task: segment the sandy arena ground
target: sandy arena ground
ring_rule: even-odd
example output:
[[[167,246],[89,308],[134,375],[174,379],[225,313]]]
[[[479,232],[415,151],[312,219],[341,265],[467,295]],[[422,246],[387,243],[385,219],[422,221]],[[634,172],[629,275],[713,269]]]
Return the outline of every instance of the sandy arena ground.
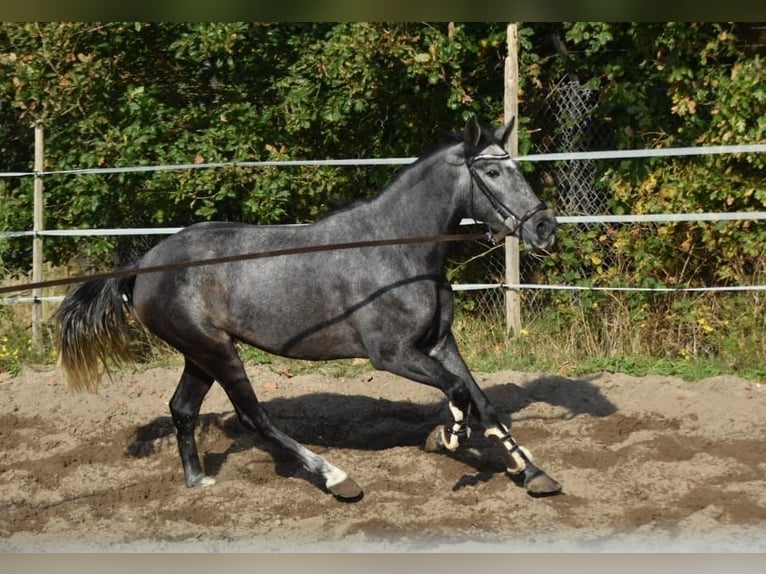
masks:
[[[163,368],[120,372],[96,393],[73,394],[57,371],[26,369],[17,377],[0,374],[0,550],[7,552],[191,552],[610,552],[617,551],[714,552],[766,552],[766,385],[727,376],[692,383],[669,377],[636,378],[610,372],[579,378],[508,371],[476,375],[492,401],[513,414],[515,437],[532,451],[537,462],[564,485],[564,495],[534,499],[505,475],[501,460],[477,426],[467,445],[454,455],[427,453],[421,449],[427,435],[448,414],[445,399],[435,390],[382,372],[368,371],[342,378],[318,368],[310,374],[294,375],[266,364],[248,368],[260,398],[281,428],[348,472],[366,491],[357,503],[340,503],[300,466],[239,425],[222,390],[216,385],[203,405],[197,438],[204,467],[218,482],[210,487],[189,489],[184,484],[167,405],[181,369]]]

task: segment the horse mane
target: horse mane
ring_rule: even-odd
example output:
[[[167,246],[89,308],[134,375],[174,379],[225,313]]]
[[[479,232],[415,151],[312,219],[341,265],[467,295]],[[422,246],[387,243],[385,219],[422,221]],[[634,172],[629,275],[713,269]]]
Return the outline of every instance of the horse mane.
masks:
[[[464,142],[465,137],[462,132],[451,131],[443,133],[443,142],[428,152],[419,156],[415,162],[407,165],[397,172],[393,180],[387,184],[384,188],[371,196],[364,197],[348,200],[333,198],[329,199],[328,209],[317,217],[317,220],[321,220],[332,215],[349,210],[372,201],[388,189],[394,186],[414,168],[441,152],[448,147]],[[485,126],[481,126],[482,135],[477,146],[466,148],[466,159],[492,143],[501,145],[496,138],[494,132]]]
[[[392,188],[414,168],[420,164],[446,146],[441,146],[430,153],[419,157],[413,162],[402,167],[386,185],[381,189],[376,190],[372,195],[347,200],[336,198],[330,198],[328,201],[328,209],[318,217],[318,220],[343,212],[353,209],[361,205],[368,204],[387,191]]]
[[[330,198],[328,201],[328,207],[323,213],[319,214],[316,220],[319,221],[331,216],[354,208],[360,205],[368,203],[374,198],[372,197],[367,197],[345,200],[347,199]]]
[[[413,162],[404,166],[397,172],[392,180],[382,189],[378,190],[370,196],[363,197],[347,200],[332,198],[328,200],[328,209],[317,217],[317,221],[322,220],[330,216],[353,209],[361,205],[367,204],[371,202],[387,190],[393,187],[404,177],[417,166],[422,163],[441,152],[447,147],[462,140],[461,136],[454,140],[450,139],[457,134],[450,134],[448,141],[439,145],[425,154],[421,155]]]

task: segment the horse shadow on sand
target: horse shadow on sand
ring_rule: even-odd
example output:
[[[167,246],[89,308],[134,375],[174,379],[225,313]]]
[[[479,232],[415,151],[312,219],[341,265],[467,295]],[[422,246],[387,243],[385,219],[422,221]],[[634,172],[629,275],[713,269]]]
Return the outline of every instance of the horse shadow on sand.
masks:
[[[291,437],[320,453],[332,448],[377,451],[398,447],[423,447],[427,436],[436,426],[445,422],[448,411],[446,399],[420,403],[404,400],[389,400],[383,397],[322,392],[286,398],[274,398],[262,403],[274,422]],[[575,379],[557,376],[543,376],[520,385],[508,382],[482,388],[495,407],[511,415],[515,429],[523,429],[525,422],[539,418],[564,420],[580,415],[603,417],[616,412],[617,408],[597,387],[585,379]],[[232,411],[199,414],[198,423],[198,437],[203,464],[207,474],[216,477],[230,455],[254,449],[267,453],[273,459],[277,475],[302,478],[324,490],[320,479],[303,470],[300,463],[257,433],[244,428]],[[488,479],[505,469],[502,458],[483,435],[483,428],[471,417],[471,435],[456,452],[444,454],[475,469],[476,473],[465,475],[454,485],[453,491]],[[136,429],[133,442],[126,446],[126,455],[138,458],[159,453],[159,444],[167,444],[175,432],[170,416],[162,416]],[[556,407],[554,416],[525,415],[521,419],[514,414],[538,401]],[[205,438],[214,435],[220,439],[211,447]],[[403,379],[402,384],[416,384]]]

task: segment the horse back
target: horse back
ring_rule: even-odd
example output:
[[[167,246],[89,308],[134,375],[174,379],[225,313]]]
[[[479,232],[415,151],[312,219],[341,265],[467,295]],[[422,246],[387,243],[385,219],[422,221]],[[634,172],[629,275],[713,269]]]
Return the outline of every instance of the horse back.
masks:
[[[137,276],[133,300],[139,319],[160,338],[177,337],[179,332],[222,330],[237,339],[277,354],[314,359],[369,356],[370,334],[408,328],[425,333],[433,328],[434,314],[446,306],[438,300],[445,281],[438,270],[428,269],[413,256],[414,250],[388,246],[384,248],[370,247],[291,254],[185,268]],[[282,249],[344,242],[317,224],[302,226],[258,226],[233,223],[205,223],[191,226],[160,243],[141,260],[139,267],[164,265],[229,256],[263,253]]]

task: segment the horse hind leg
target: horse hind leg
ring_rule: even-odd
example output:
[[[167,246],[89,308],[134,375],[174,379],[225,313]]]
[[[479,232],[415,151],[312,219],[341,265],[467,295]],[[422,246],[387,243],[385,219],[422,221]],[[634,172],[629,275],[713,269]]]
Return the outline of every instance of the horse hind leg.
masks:
[[[220,383],[234,407],[239,420],[244,427],[256,432],[293,455],[310,472],[323,478],[326,489],[339,500],[353,502],[363,498],[363,491],[347,474],[287,435],[274,424],[256,397],[253,387],[233,346],[229,345],[225,351],[213,357],[208,354],[205,364],[213,378]]]
[[[179,383],[169,405],[176,432],[178,449],[182,464],[186,484],[190,487],[212,485],[216,481],[204,473],[199,458],[194,432],[199,411],[202,403],[213,382],[213,377],[204,372],[187,358],[184,370]]]
[[[242,409],[239,405],[243,404],[241,398],[233,398],[234,393],[239,393],[248,388],[252,390],[249,381],[246,386],[241,383],[231,387],[232,391],[227,390],[231,398],[240,421],[244,426],[260,433],[267,439],[289,452],[300,461],[308,471],[323,478],[326,489],[340,501],[354,502],[360,500],[363,496],[363,491],[347,473],[331,464],[325,459],[290,437],[273,424],[265,410],[258,404],[253,393],[252,400],[245,400],[246,409]],[[255,404],[255,408],[251,408],[250,404]]]

